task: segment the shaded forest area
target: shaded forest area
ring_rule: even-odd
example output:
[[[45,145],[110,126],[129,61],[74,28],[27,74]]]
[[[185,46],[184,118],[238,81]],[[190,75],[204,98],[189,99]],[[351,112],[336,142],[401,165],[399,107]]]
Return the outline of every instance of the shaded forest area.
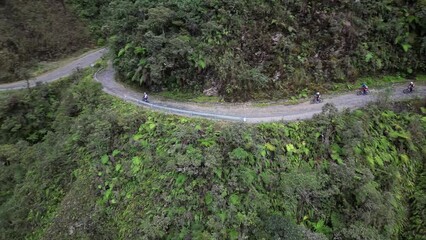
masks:
[[[67,55],[90,45],[91,39],[88,29],[69,8],[64,1],[52,0],[0,0],[0,83],[15,81],[28,77],[28,69],[35,64],[41,61],[53,60]]]

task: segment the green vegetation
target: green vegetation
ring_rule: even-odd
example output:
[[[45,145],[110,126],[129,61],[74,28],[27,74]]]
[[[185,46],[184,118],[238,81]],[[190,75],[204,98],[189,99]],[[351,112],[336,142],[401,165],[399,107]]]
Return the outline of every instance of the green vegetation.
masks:
[[[28,69],[41,61],[52,60],[59,58],[79,50],[90,45],[90,39],[88,31],[74,14],[68,8],[64,1],[50,0],[0,0],[0,84],[25,78],[29,75]]]
[[[423,239],[426,230],[425,213],[426,111],[424,101],[403,103],[388,107],[371,106],[367,109],[338,114],[332,106],[327,105],[322,114],[309,121],[289,123],[273,123],[254,125],[231,124],[159,114],[124,103],[102,93],[100,85],[92,81],[89,73],[79,73],[68,80],[40,86],[34,89],[0,95],[0,239],[265,239]]]
[[[159,0],[155,1],[109,0],[107,1],[96,1],[99,7],[94,9],[91,18],[104,18],[103,34],[110,37],[111,49],[115,55],[114,64],[123,79],[159,91],[165,88],[169,90],[188,90],[199,93],[205,89],[216,88],[226,101],[241,101],[266,98],[279,99],[285,96],[297,94],[303,89],[324,91],[333,89],[336,83],[348,84],[361,77],[377,76],[387,73],[413,74],[426,71],[425,16],[425,1],[349,1],[345,0],[333,1],[241,1]],[[83,6],[86,1],[74,0],[75,5]],[[97,12],[102,9],[103,15]]]
[[[105,23],[104,22],[108,15],[106,15],[106,10],[111,0],[65,0],[77,15],[78,14],[82,20],[85,20],[93,36],[97,37],[97,44],[101,46],[106,43],[106,34],[102,31],[102,27]]]
[[[40,61],[52,60],[88,46],[90,32],[97,40],[98,46],[109,42],[114,56],[114,64],[123,80],[150,88],[150,92],[164,91],[164,95],[179,92],[179,99],[187,99],[186,94],[200,96],[203,90],[212,89],[226,101],[245,101],[255,99],[270,99],[275,100],[290,97],[300,98],[301,92],[345,90],[363,80],[354,81],[362,77],[370,79],[370,85],[382,85],[380,76],[384,74],[395,74],[403,77],[426,71],[425,18],[424,14],[426,7],[424,1],[325,1],[241,1],[159,0],[155,1],[113,0],[50,0],[22,1],[2,0],[0,4],[0,46],[0,83],[28,77],[28,69]],[[202,102],[212,100],[191,96],[191,101]],[[85,21],[86,28],[81,21]]]
[[[423,75],[419,75],[416,77],[416,81],[426,81],[426,75],[422,74]]]
[[[323,113],[308,121],[251,125],[227,123],[185,118],[157,113],[133,106],[102,93],[100,84],[92,80],[94,68],[77,73],[65,80],[20,91],[0,93],[0,239],[308,239],[426,239],[426,106],[424,100],[390,104],[383,99],[365,109],[340,113],[331,105],[325,105]],[[54,59],[88,46],[90,33],[98,38],[98,44],[109,42],[120,77],[131,84],[160,91],[159,96],[188,101],[204,102],[223,98],[227,101],[244,101],[252,99],[281,99],[285,96],[293,96],[289,103],[308,96],[312,90],[335,91],[350,89],[363,81],[372,86],[400,82],[406,74],[413,75],[426,69],[425,1],[348,1],[291,1],[143,0],[0,0],[0,83],[25,78],[36,62]],[[204,97],[201,92],[207,89],[218,92],[220,97]],[[425,75],[416,75],[418,81],[425,81]],[[398,77],[380,77],[397,72]],[[86,21],[86,28],[77,15]]]
[[[195,94],[192,92],[172,91],[163,91],[157,94],[154,93],[153,96],[156,96],[160,98],[164,98],[168,100],[180,101],[189,102],[205,103],[208,102],[218,102],[222,101],[220,97],[214,96],[206,96],[200,93],[199,94]]]

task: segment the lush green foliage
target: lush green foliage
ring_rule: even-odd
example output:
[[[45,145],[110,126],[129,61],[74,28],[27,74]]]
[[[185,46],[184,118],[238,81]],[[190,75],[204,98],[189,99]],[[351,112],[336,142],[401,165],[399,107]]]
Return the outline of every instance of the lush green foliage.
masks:
[[[115,55],[114,63],[123,79],[135,82],[155,90],[160,90],[165,87],[169,89],[191,89],[197,91],[214,87],[227,100],[246,100],[255,97],[280,97],[308,88],[309,90],[331,88],[334,83],[351,81],[361,76],[369,76],[396,71],[407,73],[425,70],[426,55],[425,28],[425,12],[426,6],[424,1],[350,1],[346,0],[332,1],[304,1],[300,0],[282,1],[244,1],[156,0],[158,1],[108,0],[108,8],[103,8],[109,16],[103,28],[105,34],[111,36],[111,48]]]
[[[105,35],[102,30],[102,26],[104,25],[104,21],[108,16],[105,15],[105,10],[108,6],[110,0],[65,0],[73,9],[73,11],[79,15],[81,19],[86,20],[87,24],[90,28],[91,33],[96,37],[98,37],[97,44],[100,45],[105,45]]]
[[[368,109],[337,115],[333,106],[327,106],[322,114],[310,121],[290,123],[272,123],[256,125],[227,124],[165,115],[139,109],[101,94],[100,86],[87,77],[77,75],[69,80],[40,88],[0,96],[0,239],[132,239],[141,237],[145,239],[235,239],[239,238],[260,239],[321,239],[325,237],[343,239],[372,239],[421,238],[425,230],[424,213],[424,166],[426,154],[426,117],[420,113],[382,109],[372,106]]]
[[[426,239],[426,175],[424,170],[426,166],[423,166],[419,174],[415,191],[414,192],[410,199],[410,221],[407,225],[407,233],[405,239]]]
[[[0,81],[9,81],[26,77],[26,69],[35,61],[55,58],[86,46],[88,42],[87,31],[72,13],[76,13],[85,20],[92,34],[98,38],[98,44],[103,45],[109,36],[115,64],[122,78],[155,90],[183,90],[201,93],[205,89],[216,89],[227,101],[242,101],[254,98],[280,98],[303,91],[334,89],[337,83],[346,83],[362,76],[372,76],[396,71],[409,74],[425,70],[426,55],[425,32],[425,1],[349,1],[345,0],[333,1],[241,1],[159,0],[155,1],[139,0],[52,0],[20,1],[2,0],[0,4],[0,46]]]
[[[63,1],[51,0],[2,0],[0,3],[0,83],[2,83],[24,78],[27,76],[29,67],[36,62],[55,59],[78,50],[89,45],[89,33],[75,15],[69,10]]]

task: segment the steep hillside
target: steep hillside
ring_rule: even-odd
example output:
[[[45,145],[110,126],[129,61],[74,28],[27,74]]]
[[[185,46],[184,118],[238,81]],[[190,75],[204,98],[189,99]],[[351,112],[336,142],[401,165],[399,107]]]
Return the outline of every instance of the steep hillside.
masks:
[[[330,1],[265,1],[261,0],[251,1],[158,0],[150,1],[112,0],[105,9],[109,17],[102,29],[106,35],[111,36],[111,47],[115,55],[115,65],[124,80],[134,82],[154,90],[175,89],[199,92],[205,89],[215,88],[227,101],[242,101],[254,98],[281,98],[304,89],[315,90],[332,89],[333,83],[351,81],[362,76],[370,76],[395,72],[410,74],[426,70],[425,14],[426,6],[424,1],[350,1],[346,0]]]
[[[27,91],[0,95],[0,239],[257,239],[415,239],[425,235],[426,223],[424,219],[425,198],[426,116],[420,112],[425,100],[385,107],[371,106],[367,109],[337,114],[332,106],[326,106],[323,113],[312,120],[304,122],[251,125],[228,124],[159,114],[122,103],[102,93],[100,85],[92,81],[89,75],[74,75],[71,79]]]
[[[38,61],[52,60],[88,46],[90,42],[88,31],[76,16],[68,8],[64,1],[48,0],[2,0],[0,3],[0,83],[19,80],[26,77],[28,73],[28,68]]]

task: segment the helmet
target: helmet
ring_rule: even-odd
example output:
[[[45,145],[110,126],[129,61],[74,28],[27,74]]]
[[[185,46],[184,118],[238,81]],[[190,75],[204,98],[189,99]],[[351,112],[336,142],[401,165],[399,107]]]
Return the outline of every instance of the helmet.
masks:
[[[413,82],[410,82],[410,84],[413,84]]]
[[[316,95],[320,95],[319,91],[318,93],[317,91]]]

